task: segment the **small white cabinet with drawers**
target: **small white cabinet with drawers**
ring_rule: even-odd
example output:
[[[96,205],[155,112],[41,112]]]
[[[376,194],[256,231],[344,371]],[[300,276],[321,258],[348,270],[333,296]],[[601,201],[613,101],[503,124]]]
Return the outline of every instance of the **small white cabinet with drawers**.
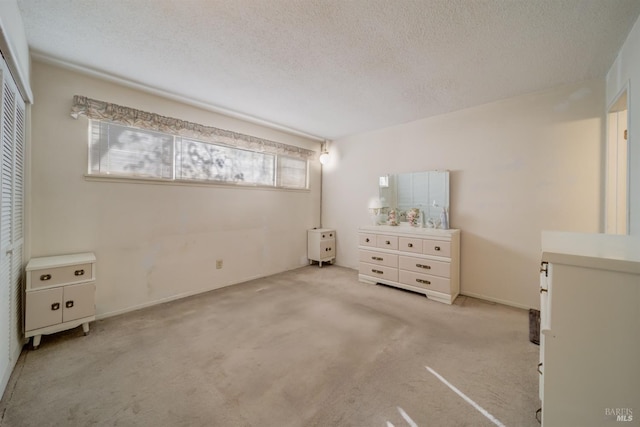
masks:
[[[383,226],[361,227],[359,231],[359,280],[368,283],[381,283],[421,293],[436,301],[452,304],[459,293],[460,231],[422,228],[415,228],[407,226]]]
[[[33,337],[33,348],[38,349],[42,334],[49,334],[73,328],[82,325],[85,336],[89,331],[89,322],[95,320],[95,267],[96,259],[94,253],[81,253],[77,254],[34,258],[28,262],[26,269],[25,338]]]
[[[321,268],[323,262],[334,262],[336,255],[336,234],[334,229],[322,228],[316,229],[308,230],[308,251],[307,255],[310,264],[316,260]]]

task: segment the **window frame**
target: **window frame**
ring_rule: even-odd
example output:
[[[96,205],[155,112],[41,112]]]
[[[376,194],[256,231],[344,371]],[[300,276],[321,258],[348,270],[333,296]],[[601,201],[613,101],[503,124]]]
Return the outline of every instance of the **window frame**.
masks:
[[[243,147],[237,147],[219,142],[207,141],[195,137],[187,136],[118,123],[110,120],[96,119],[88,119],[87,136],[87,166],[84,178],[89,181],[107,181],[114,182],[198,186],[276,190],[310,192],[310,164],[309,159],[303,159],[275,153],[263,152]],[[164,178],[131,174],[106,172],[107,173],[94,172],[92,165],[92,154],[94,141],[93,128],[94,124],[100,127],[103,122],[108,124],[140,131],[164,135],[172,138],[172,159],[171,163],[172,173],[172,178]],[[262,154],[273,157],[273,172],[270,180],[273,184],[266,184],[241,181],[235,181],[179,178],[177,172],[179,166],[177,162],[179,158],[180,146],[185,141],[193,141],[199,143],[222,147],[230,149]],[[281,158],[293,159],[304,163],[305,174],[303,187],[279,185],[281,173],[280,162]]]

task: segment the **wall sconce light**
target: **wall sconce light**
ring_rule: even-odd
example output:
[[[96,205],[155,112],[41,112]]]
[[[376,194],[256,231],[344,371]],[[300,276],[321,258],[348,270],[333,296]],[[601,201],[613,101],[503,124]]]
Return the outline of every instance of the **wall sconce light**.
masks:
[[[328,142],[329,141],[325,140],[322,145],[321,152],[319,159],[320,163],[323,165],[327,164],[329,160],[328,146]]]

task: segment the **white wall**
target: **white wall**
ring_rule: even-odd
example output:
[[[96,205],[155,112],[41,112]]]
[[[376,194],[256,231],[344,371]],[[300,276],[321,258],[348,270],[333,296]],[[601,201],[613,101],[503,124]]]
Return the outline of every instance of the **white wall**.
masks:
[[[633,235],[640,235],[640,19],[638,19],[628,36],[614,63],[607,74],[606,83],[606,105],[610,105],[625,86],[629,82],[628,138],[629,150],[629,208],[630,212],[629,221],[629,232]]]
[[[76,94],[177,118],[239,132],[320,151],[318,142],[195,108],[34,60],[32,65],[33,85],[36,102],[32,109],[31,210],[31,257],[89,251],[95,252],[97,259],[97,311],[99,316],[113,314],[165,300],[295,268],[306,264],[306,229],[319,225],[320,170],[318,161],[310,161],[311,191],[290,191],[208,186],[164,185],[86,181],[83,176],[87,169],[87,120],[70,118],[71,98]],[[224,265],[219,271],[215,269],[215,259],[223,259]]]
[[[602,227],[602,177],[604,117],[604,82],[598,80],[519,97],[338,140],[331,144],[332,161],[324,169],[323,225],[337,228],[337,264],[357,269],[357,227],[370,222],[366,207],[369,199],[377,195],[377,177],[382,174],[437,169],[451,170],[451,228],[461,228],[461,293],[522,307],[539,307],[538,279],[542,229],[597,233]]]
[[[30,65],[28,44],[21,15],[16,0],[2,0],[0,3],[0,48],[7,62],[20,91],[26,101],[32,102],[32,95],[30,85]]]

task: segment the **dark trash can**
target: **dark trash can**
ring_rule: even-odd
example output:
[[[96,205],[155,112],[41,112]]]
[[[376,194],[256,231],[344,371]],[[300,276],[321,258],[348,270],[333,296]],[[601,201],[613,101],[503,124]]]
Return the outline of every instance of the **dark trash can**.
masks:
[[[540,311],[535,309],[529,309],[529,340],[533,343],[539,345],[540,341]]]

